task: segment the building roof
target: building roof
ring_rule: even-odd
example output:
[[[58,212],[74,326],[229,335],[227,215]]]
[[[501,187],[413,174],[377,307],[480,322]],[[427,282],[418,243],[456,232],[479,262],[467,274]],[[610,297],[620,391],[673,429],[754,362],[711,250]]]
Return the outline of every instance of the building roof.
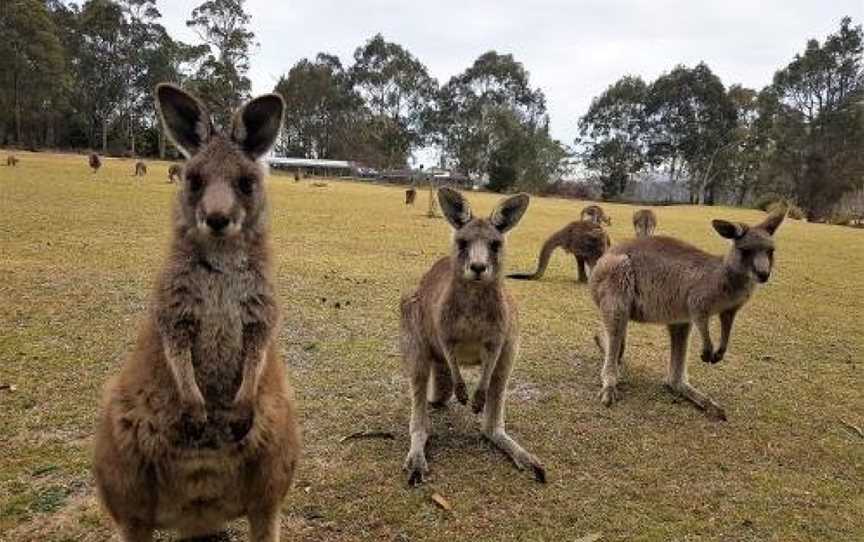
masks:
[[[281,157],[269,156],[266,160],[270,166],[307,167],[349,168],[353,168],[354,164],[348,161],[342,160],[314,159],[287,157]]]

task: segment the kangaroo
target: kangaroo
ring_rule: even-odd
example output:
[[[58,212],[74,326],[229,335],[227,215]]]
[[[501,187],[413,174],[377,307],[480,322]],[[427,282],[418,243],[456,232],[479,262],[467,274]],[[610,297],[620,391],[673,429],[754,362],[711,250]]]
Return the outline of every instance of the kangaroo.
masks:
[[[519,342],[518,317],[516,304],[504,287],[501,275],[504,258],[505,234],[518,223],[528,206],[529,197],[522,193],[501,201],[488,219],[475,217],[467,201],[457,192],[448,188],[439,188],[438,197],[442,211],[454,230],[451,255],[438,260],[422,278],[416,291],[401,300],[401,346],[410,381],[412,401],[410,428],[411,445],[404,466],[409,472],[409,485],[420,484],[428,471],[425,446],[431,426],[428,410],[429,404],[444,405],[454,393],[460,403],[467,404],[468,394],[458,365],[480,365],[481,376],[471,404],[474,414],[483,411],[483,435],[507,454],[519,469],[530,467],[538,481],[545,482],[545,469],[537,458],[523,448],[505,432],[504,406],[506,387],[517,355]]]
[[[587,282],[586,266],[589,273],[591,272],[599,259],[611,244],[610,238],[601,225],[586,221],[576,221],[569,224],[551,236],[544,244],[540,252],[537,270],[533,273],[516,273],[508,275],[509,278],[524,280],[539,280],[545,272],[552,254],[559,246],[576,257],[578,282],[583,283]]]
[[[134,176],[145,176],[147,173],[147,167],[145,163],[141,161],[137,161],[135,165],[135,169]]]
[[[101,167],[102,163],[100,157],[94,153],[89,154],[89,165],[93,170],[94,175]]]
[[[411,187],[405,191],[405,204],[413,206],[416,198],[417,192],[414,187]]]
[[[182,180],[182,175],[183,167],[177,164],[174,164],[169,167],[168,172],[168,183],[173,183]]]
[[[590,205],[584,208],[583,208],[580,214],[580,220],[592,222],[599,225],[604,224],[608,226],[612,225],[611,218],[606,215],[602,208],[596,205]]]
[[[760,225],[752,226],[720,220],[711,221],[714,229],[723,237],[734,241],[725,257],[708,254],[686,243],[669,237],[659,236],[636,239],[615,246],[600,260],[590,281],[592,297],[600,312],[605,329],[605,337],[595,336],[598,345],[605,354],[602,372],[602,389],[599,396],[604,405],[609,406],[621,398],[618,389],[618,369],[624,350],[628,321],[667,324],[671,343],[671,356],[667,381],[668,388],[705,411],[711,418],[725,420],[725,412],[721,406],[689,384],[686,369],[686,353],[691,324],[695,324],[702,338],[702,361],[716,363],[722,360],[727,349],[732,326],[737,313],[750,298],[758,283],[766,283],[772,270],[774,249],[773,235],[783,221],[784,213],[769,216]],[[719,348],[714,350],[709,331],[709,318],[718,313],[722,325]]]
[[[182,537],[202,537],[219,531],[224,523],[245,514],[250,524],[250,541],[279,541],[279,509],[292,480],[301,446],[293,398],[276,345],[280,316],[272,280],[263,166],[257,161],[273,145],[282,124],[284,101],[276,94],[258,97],[235,112],[228,134],[217,133],[202,103],[176,86],[161,83],[156,89],[158,110],[166,133],[189,160],[175,208],[172,243],[167,261],[157,281],[150,311],[139,332],[137,344],[116,377],[107,385],[96,435],[94,463],[96,485],[102,502],[117,525],[123,542],[151,541],[154,529],[176,529]]]
[[[651,210],[647,209],[641,209],[633,213],[633,224],[637,239],[638,238],[651,236],[656,228],[657,220],[655,213]]]
[[[11,155],[7,157],[7,166],[14,167],[16,167],[19,161],[19,159],[13,155]]]

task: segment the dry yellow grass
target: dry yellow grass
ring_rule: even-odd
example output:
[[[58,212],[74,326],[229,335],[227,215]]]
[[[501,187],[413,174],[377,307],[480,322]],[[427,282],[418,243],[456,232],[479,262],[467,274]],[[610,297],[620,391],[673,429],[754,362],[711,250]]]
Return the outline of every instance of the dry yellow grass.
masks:
[[[407,449],[408,400],[397,348],[399,298],[448,247],[449,229],[444,221],[424,217],[426,192],[419,193],[417,208],[405,208],[402,189],[332,181],[324,188],[273,176],[270,187],[278,288],[286,320],[280,340],[302,408],[306,450],[299,478],[284,507],[285,540],[572,540],[598,532],[606,540],[864,540],[864,438],[844,424],[864,426],[862,313],[864,306],[864,231],[787,220],[778,233],[776,272],[737,320],[728,357],[717,366],[706,366],[690,353],[691,381],[725,405],[730,421],[716,424],[661,388],[669,348],[663,328],[633,326],[626,356],[629,369],[623,402],[608,410],[598,403],[600,357],[591,340],[597,318],[585,286],[576,285],[573,261],[557,253],[543,281],[508,283],[522,309],[523,346],[509,392],[509,430],[546,461],[550,482],[544,487],[518,471],[479,437],[477,420],[458,404],[435,414],[431,449],[432,483],[409,490],[401,465]],[[100,387],[130,347],[167,244],[170,204],[177,187],[167,184],[167,164],[152,162],[143,180],[132,177],[134,161],[106,159],[98,175],[91,174],[84,156],[18,153],[19,167],[0,167],[0,384],[15,386],[0,392],[0,541],[107,540],[111,528],[93,500],[88,460]],[[522,224],[510,236],[508,269],[531,270],[544,237],[578,215],[579,202],[535,198]],[[708,225],[717,216],[755,223],[762,212],[722,208],[658,208],[659,233],[675,235],[719,254],[727,245]],[[630,237],[632,206],[604,205],[613,219],[612,239]],[[358,430],[392,431],[397,440],[338,440]],[[469,194],[476,209],[487,213],[498,198],[492,194]],[[448,512],[430,500],[436,492],[453,506]]]

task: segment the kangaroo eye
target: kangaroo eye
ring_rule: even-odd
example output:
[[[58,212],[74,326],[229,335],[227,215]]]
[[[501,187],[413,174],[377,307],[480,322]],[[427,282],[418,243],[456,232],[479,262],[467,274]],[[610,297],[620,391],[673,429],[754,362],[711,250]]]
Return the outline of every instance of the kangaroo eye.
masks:
[[[237,179],[237,187],[241,193],[247,196],[251,195],[254,189],[255,181],[254,177],[247,176],[243,176]]]
[[[458,239],[456,242],[459,250],[464,252],[468,247],[468,242],[462,239]]]
[[[198,192],[203,188],[204,182],[203,178],[198,174],[193,173],[187,175],[187,180],[189,188],[192,192]]]
[[[490,250],[494,253],[496,253],[500,250],[501,246],[501,242],[496,240],[495,241],[491,241],[489,246]]]

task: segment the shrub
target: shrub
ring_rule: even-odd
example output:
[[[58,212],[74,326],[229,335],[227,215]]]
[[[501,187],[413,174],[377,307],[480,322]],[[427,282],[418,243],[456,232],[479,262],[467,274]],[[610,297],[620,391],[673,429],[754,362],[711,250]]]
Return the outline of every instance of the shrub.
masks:
[[[775,204],[781,204],[786,203],[786,198],[776,193],[769,192],[764,194],[763,194],[756,200],[755,205],[756,208],[763,211],[768,211],[771,206]]]
[[[856,191],[848,192],[842,196],[840,200],[833,208],[829,218],[830,224],[864,226],[864,189],[860,189]]]

